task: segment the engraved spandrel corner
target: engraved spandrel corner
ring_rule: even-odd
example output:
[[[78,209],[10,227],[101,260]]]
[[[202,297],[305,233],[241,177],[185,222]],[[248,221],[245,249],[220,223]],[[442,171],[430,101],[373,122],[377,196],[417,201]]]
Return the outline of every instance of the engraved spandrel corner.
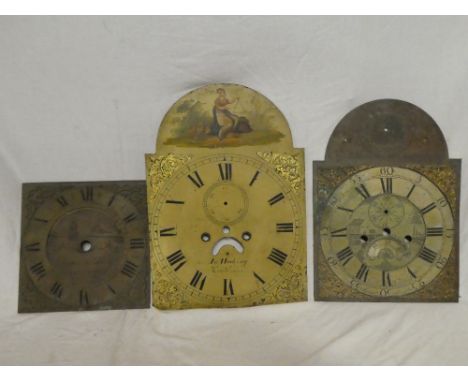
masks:
[[[305,186],[302,161],[298,158],[300,154],[293,154],[269,152],[257,152],[258,156],[270,164],[274,168],[276,173],[282,177],[290,186],[293,191],[297,193],[304,191]]]

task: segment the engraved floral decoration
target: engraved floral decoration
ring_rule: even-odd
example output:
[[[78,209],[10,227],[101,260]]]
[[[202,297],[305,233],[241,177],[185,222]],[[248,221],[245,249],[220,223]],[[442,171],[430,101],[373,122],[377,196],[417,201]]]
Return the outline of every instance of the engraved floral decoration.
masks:
[[[153,203],[163,183],[169,179],[178,168],[188,162],[192,158],[187,155],[176,155],[172,153],[164,156],[152,155],[148,155],[146,158],[147,171],[148,201],[148,209],[151,211],[153,207]],[[177,309],[181,307],[182,295],[176,286],[174,285],[158,271],[159,267],[155,256],[151,256],[151,265],[153,277],[153,305],[161,309],[170,308],[175,308]],[[152,226],[152,214],[149,214],[149,225]],[[155,239],[151,238],[152,242]]]
[[[170,178],[177,168],[186,163],[192,158],[187,155],[176,155],[172,153],[164,156],[151,155],[147,157],[147,178],[149,185],[149,192],[148,199],[151,200],[155,197],[159,188],[163,182]]]
[[[175,285],[165,277],[164,277],[162,273],[157,271],[155,273],[153,270],[153,305],[161,309],[180,309],[182,306],[181,302],[182,300],[182,295],[176,285]],[[152,264],[154,269],[154,264]]]
[[[290,278],[286,279],[276,287],[272,293],[272,297],[279,302],[290,302],[301,301],[306,300],[307,296],[307,287],[306,278],[305,267],[300,265],[296,265]]]
[[[263,152],[258,152],[256,154],[269,163],[273,166],[277,174],[284,178],[290,185],[293,191],[297,192],[304,189],[304,181],[301,170],[301,164],[296,155],[287,154],[283,153]]]

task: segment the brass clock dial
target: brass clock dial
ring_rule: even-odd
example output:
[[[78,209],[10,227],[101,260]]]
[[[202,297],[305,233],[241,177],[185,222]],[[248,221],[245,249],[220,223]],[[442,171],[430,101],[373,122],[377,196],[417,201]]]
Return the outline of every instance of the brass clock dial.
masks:
[[[361,292],[373,296],[397,296],[407,294],[420,289],[429,284],[440,272],[447,262],[452,250],[454,233],[454,221],[448,201],[436,185],[418,172],[398,167],[374,167],[357,173],[340,184],[332,194],[325,209],[320,227],[321,245],[330,267],[343,282]]]
[[[449,159],[447,146],[442,132],[434,120],[419,107],[401,100],[383,99],[362,104],[343,117],[336,126],[328,142],[324,161],[314,161],[314,294],[316,300],[335,301],[441,302],[458,302],[459,268],[459,239],[460,159]]]
[[[130,307],[143,307],[148,301],[147,285],[146,216],[141,204],[145,195],[143,182],[129,182],[125,185],[118,182],[101,183],[61,184],[25,184],[24,225],[22,240],[22,287],[20,291],[20,311],[73,310],[105,309],[116,308],[126,303]],[[140,200],[133,201],[128,193],[134,191],[140,194]],[[136,301],[124,301],[132,290]],[[135,287],[141,289],[137,292],[133,291]],[[42,297],[32,298],[31,294]]]
[[[302,215],[296,197],[287,183],[270,167],[260,160],[241,155],[228,154],[209,156],[194,162],[178,171],[161,191],[150,213],[155,224],[151,233],[157,261],[160,267],[180,289],[203,301],[227,305],[248,302],[275,286],[289,273],[296,259],[304,229],[301,222]]]
[[[146,154],[149,230],[151,243],[152,301],[157,309],[173,309],[227,307],[239,307],[300,301],[307,299],[304,175],[304,151],[293,147],[291,133],[286,119],[272,102],[256,91],[237,84],[210,84],[194,90],[180,98],[169,110],[162,120],[158,133],[155,154]]]

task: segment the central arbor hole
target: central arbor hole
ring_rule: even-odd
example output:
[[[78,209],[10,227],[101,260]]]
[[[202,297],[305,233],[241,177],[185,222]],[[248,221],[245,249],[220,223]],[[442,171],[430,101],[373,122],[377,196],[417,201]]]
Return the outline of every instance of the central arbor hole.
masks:
[[[228,205],[228,202],[226,201],[225,200],[224,205]]]
[[[389,212],[386,208],[384,211],[385,214],[388,214]]]
[[[383,231],[383,235],[386,236],[390,235],[391,234],[391,230],[388,228],[384,228]]]
[[[81,251],[86,253],[90,251],[91,251],[92,247],[92,243],[86,240],[84,241],[82,241],[80,245]]]
[[[368,241],[368,237],[367,235],[363,235],[360,237],[361,243],[366,243]]]
[[[201,240],[205,242],[206,242],[210,241],[211,237],[209,233],[206,232],[201,235]]]

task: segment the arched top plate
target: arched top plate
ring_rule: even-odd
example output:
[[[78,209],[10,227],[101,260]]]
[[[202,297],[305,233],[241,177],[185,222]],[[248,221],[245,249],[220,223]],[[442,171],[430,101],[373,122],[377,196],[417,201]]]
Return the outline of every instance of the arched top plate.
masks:
[[[398,163],[445,163],[448,159],[448,151],[446,142],[442,132],[437,124],[425,111],[411,103],[394,99],[381,99],[362,104],[344,116],[334,130],[329,140],[325,156],[326,161],[340,162],[365,163],[387,162]]]
[[[180,98],[169,110],[163,119],[159,129],[156,146],[156,151],[191,151],[195,149],[238,148],[266,146],[274,150],[289,150],[292,146],[291,134],[287,120],[278,108],[267,98],[258,92],[242,85],[232,84],[210,84],[194,90]]]

